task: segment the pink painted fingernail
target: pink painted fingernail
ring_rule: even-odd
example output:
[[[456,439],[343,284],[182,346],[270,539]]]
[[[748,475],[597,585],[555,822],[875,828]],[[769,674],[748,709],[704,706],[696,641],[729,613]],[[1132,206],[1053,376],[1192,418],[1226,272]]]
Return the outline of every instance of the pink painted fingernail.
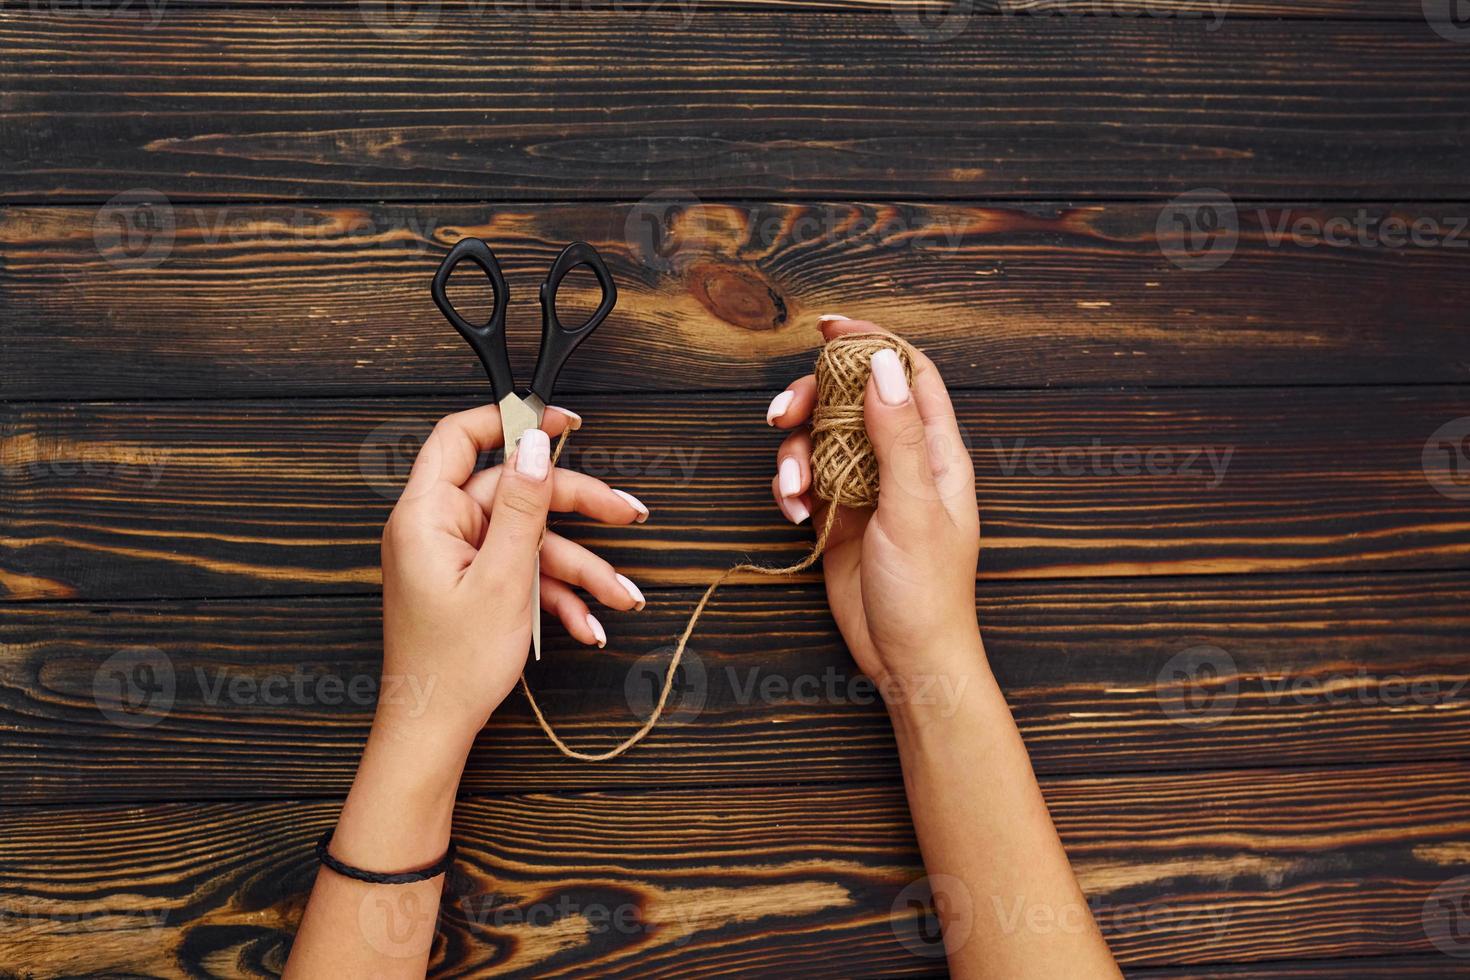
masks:
[[[565,408],[558,406],[547,406],[550,408],[568,417],[571,430],[576,432],[582,425],[582,417],[577,413]]]
[[[901,406],[909,400],[909,389],[904,370],[896,352],[890,348],[885,348],[876,352],[871,359],[871,371],[876,383],[877,391],[880,399],[889,406]]]
[[[778,468],[779,480],[779,488],[782,496],[789,498],[798,496],[801,492],[801,473],[799,464],[795,458],[788,456],[781,461]]]
[[[545,479],[549,471],[550,446],[548,435],[543,430],[532,428],[525,431],[520,438],[517,445],[515,466],[518,473],[539,481]]]
[[[823,324],[829,321],[838,320],[850,320],[852,318],[844,314],[823,314],[819,316],[817,321],[819,325]]]
[[[616,574],[616,579],[624,588],[628,594],[635,602],[635,610],[642,610],[645,606],[646,602],[644,596],[636,585],[629,579],[621,574]]]
[[[586,622],[588,626],[594,634],[599,648],[603,648],[606,646],[607,638],[604,628],[598,619],[589,612],[586,617]]]
[[[778,505],[783,514],[791,523],[799,525],[810,517],[810,512],[799,496],[793,497],[782,497],[778,499]]]
[[[616,488],[612,488],[612,492],[626,502],[637,511],[638,515],[636,519],[636,523],[644,523],[648,518],[649,514],[649,510],[642,502],[632,495]]]
[[[795,392],[788,390],[780,393],[771,401],[766,414],[767,424],[774,426],[776,419],[783,415],[787,411],[794,400]]]

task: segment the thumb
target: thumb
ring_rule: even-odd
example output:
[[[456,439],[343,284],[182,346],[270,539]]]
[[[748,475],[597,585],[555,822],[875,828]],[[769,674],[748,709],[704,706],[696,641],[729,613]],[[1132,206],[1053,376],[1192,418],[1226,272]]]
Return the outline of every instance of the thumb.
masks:
[[[552,495],[552,482],[550,478],[550,446],[548,434],[536,427],[523,433],[512,455],[507,458],[497,485],[490,512],[489,525],[474,564],[478,567],[491,568],[505,581],[530,583],[545,526]]]
[[[865,393],[864,410],[865,426],[878,463],[880,496],[879,505],[880,522],[895,531],[903,527],[918,528],[929,524],[932,510],[939,497],[929,460],[925,425],[912,391],[906,370],[896,351],[886,347],[872,355],[870,375]]]

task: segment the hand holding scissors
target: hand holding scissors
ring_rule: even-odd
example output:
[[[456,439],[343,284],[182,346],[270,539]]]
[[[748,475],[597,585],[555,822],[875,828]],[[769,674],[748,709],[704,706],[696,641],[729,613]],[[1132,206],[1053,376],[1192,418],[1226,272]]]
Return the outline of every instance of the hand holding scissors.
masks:
[[[487,373],[500,413],[506,447],[518,446],[522,434],[541,425],[561,368],[575,349],[609,315],[617,300],[616,286],[601,257],[592,246],[582,241],[567,245],[557,257],[540,289],[542,324],[540,350],[529,390],[525,395],[517,394],[507,352],[505,319],[509,303],[508,288],[495,255],[482,240],[467,237],[458,242],[442,262],[432,281],[431,294],[442,313],[475,350]],[[492,312],[487,323],[478,326],[464,318],[447,298],[446,285],[455,268],[466,260],[479,267],[490,281],[494,296]],[[565,326],[557,315],[555,299],[563,278],[580,265],[589,267],[603,290],[601,302],[586,322],[574,327]],[[539,588],[540,568],[538,555],[532,606],[532,644],[536,660],[540,659],[541,642]]]

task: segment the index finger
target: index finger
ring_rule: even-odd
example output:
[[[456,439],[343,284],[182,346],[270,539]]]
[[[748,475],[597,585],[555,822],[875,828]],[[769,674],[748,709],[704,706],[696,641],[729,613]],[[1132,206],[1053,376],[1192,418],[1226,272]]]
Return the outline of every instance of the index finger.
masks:
[[[473,475],[480,454],[499,447],[503,444],[503,432],[500,411],[497,405],[491,404],[442,417],[420,450],[411,469],[404,496],[419,492],[436,482],[447,482],[459,488]],[[572,423],[569,415],[549,406],[539,427],[553,437],[560,434]]]

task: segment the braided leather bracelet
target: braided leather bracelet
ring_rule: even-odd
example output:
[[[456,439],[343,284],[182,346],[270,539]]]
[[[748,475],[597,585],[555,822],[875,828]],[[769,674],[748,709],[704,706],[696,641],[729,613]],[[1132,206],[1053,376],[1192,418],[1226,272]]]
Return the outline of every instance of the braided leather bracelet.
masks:
[[[321,863],[339,875],[369,883],[393,885],[413,883],[428,880],[445,873],[452,864],[456,851],[456,845],[451,841],[444,855],[432,865],[420,870],[397,873],[381,873],[364,870],[346,864],[333,857],[327,849],[337,828],[330,827],[316,845],[316,854]]]

